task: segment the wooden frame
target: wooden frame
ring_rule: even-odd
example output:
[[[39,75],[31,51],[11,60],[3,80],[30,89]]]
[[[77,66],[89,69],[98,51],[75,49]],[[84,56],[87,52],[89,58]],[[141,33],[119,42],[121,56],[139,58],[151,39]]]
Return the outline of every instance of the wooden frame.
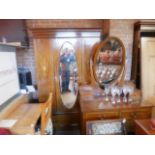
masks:
[[[154,86],[153,81],[154,83],[153,70],[151,75],[149,70],[152,68],[148,66],[153,62],[152,60],[154,57],[154,53],[150,54],[151,51],[154,51],[150,48],[153,48],[155,35],[155,20],[141,20],[143,21],[139,21],[134,24],[134,40],[132,58],[132,65],[131,80],[133,80],[136,84],[136,86],[137,88],[142,90],[142,100],[145,101],[149,100],[148,97],[152,96],[154,91],[153,89]],[[148,59],[149,57],[149,61]]]
[[[120,73],[118,78],[110,83],[112,84],[110,85],[117,83],[117,82],[122,80],[123,78],[124,80],[125,66],[125,61],[126,55],[125,48],[123,43],[119,38],[112,36],[111,36],[107,38],[98,45],[98,47],[96,47],[96,50],[92,59],[93,59],[93,67],[92,65],[93,69],[93,74],[95,79],[98,84],[99,84],[99,82],[96,76],[96,65],[94,63],[96,62],[98,54],[99,54],[101,48],[105,45],[106,45],[106,44],[109,40],[114,39],[120,42],[121,46],[123,50],[122,62],[121,66],[122,65]]]

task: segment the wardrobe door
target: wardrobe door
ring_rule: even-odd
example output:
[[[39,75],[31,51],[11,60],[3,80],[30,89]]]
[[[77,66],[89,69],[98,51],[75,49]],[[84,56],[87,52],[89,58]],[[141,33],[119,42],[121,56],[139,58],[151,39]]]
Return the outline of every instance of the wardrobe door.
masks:
[[[55,103],[54,110],[53,114],[54,114],[53,118],[54,122],[54,129],[56,133],[62,132],[66,130],[79,130],[80,128],[80,111],[79,102],[78,89],[81,84],[91,84],[90,62],[92,48],[95,43],[99,41],[100,37],[92,38],[71,38],[67,37],[69,38],[55,38],[51,39],[51,50],[53,62],[54,70],[54,77],[55,75],[54,82],[54,93]]]
[[[146,38],[142,38],[141,41],[141,67],[142,65],[141,69],[142,87],[142,96],[143,100],[145,100],[152,96],[155,96],[155,73],[154,75],[155,71],[155,38],[147,37]]]
[[[93,37],[91,38],[55,38],[51,39],[51,50],[53,61],[55,80],[55,96],[57,101],[56,102],[56,109],[55,113],[57,114],[61,114],[71,112],[79,112],[78,95],[78,91],[79,85],[84,84],[91,84],[91,78],[90,63],[92,48],[100,39],[99,37]],[[73,91],[69,93],[70,90],[75,90]],[[74,93],[74,98],[73,96]]]

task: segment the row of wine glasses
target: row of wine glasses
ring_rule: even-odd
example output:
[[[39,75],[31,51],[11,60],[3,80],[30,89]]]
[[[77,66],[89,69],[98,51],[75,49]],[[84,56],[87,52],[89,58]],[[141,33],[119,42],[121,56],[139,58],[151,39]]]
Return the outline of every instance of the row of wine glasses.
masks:
[[[127,83],[121,86],[118,85],[114,86],[105,86],[105,101],[107,102],[111,100],[111,103],[114,104],[124,102],[122,103],[132,102],[133,98],[132,100],[132,94],[134,93],[135,87],[133,84]]]

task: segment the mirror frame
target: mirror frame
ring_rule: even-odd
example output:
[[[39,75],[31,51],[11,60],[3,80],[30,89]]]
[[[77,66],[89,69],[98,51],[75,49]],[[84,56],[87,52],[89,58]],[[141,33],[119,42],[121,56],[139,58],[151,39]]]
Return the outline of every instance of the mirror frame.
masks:
[[[122,80],[124,80],[125,72],[125,68],[126,64],[125,66],[126,58],[125,60],[126,56],[126,52],[125,47],[123,43],[118,37],[110,36],[108,37],[104,40],[99,43],[97,48],[96,49],[93,60],[93,67],[92,65],[93,69],[93,73],[95,80],[101,88],[102,88],[108,85],[114,85]],[[96,63],[98,55],[99,55],[100,49],[106,45],[108,41],[112,40],[110,39],[114,39],[117,40],[120,44],[122,48],[122,64],[120,73],[118,77],[119,78],[117,78],[113,80],[107,84],[103,84],[101,85],[97,77],[96,72]]]
[[[65,109],[69,110],[73,109],[76,104],[78,96],[79,86],[79,72],[77,59],[77,55],[76,50],[72,43],[69,41],[64,41],[61,46],[59,51],[58,52],[59,57],[58,60],[58,83],[59,87],[60,99],[62,103],[62,104],[65,108]],[[59,76],[60,66],[61,60],[60,62],[60,57],[61,51],[65,43],[66,44],[67,43],[70,44],[74,49],[75,53],[77,68],[78,71],[77,74],[78,79],[77,77],[78,89],[76,95],[74,104],[71,108],[67,108],[65,105],[61,95],[62,91],[61,93],[60,79]]]

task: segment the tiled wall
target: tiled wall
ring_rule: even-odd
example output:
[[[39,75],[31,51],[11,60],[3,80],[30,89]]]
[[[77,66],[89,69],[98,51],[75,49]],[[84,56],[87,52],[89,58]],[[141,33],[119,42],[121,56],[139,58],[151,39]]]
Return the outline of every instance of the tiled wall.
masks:
[[[135,21],[136,20],[110,20],[110,35],[119,37],[123,42],[125,46],[127,54],[127,58],[126,65],[127,63],[126,79],[130,79],[131,66],[132,54],[133,34],[133,25]],[[77,20],[73,22],[73,20],[62,20],[58,19],[60,20],[27,20],[27,26],[30,28],[47,28],[45,27],[52,28],[70,28],[74,27],[79,28],[83,27],[88,28],[96,27],[97,28],[101,28],[103,25],[103,21],[101,20],[94,20],[93,24],[89,24],[89,22],[87,22],[91,20]],[[30,39],[30,45],[29,49],[17,51],[17,60],[18,66],[28,67],[32,73],[32,77],[34,85],[36,83],[35,66],[35,61],[33,47],[31,37]]]

